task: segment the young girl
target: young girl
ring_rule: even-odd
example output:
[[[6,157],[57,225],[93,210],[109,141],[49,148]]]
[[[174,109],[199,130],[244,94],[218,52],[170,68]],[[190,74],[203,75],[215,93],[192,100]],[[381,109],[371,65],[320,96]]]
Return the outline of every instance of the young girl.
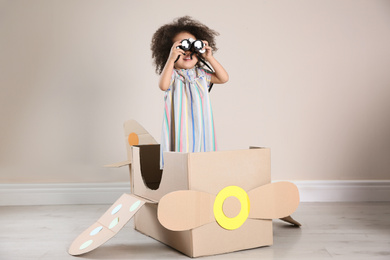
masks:
[[[213,151],[217,150],[212,110],[209,95],[209,89],[212,84],[218,84],[227,83],[229,76],[222,66],[213,56],[213,51],[217,50],[214,38],[218,33],[190,17],[186,16],[174,20],[173,23],[167,24],[159,28],[153,36],[151,45],[152,55],[156,67],[156,71],[160,75],[159,88],[165,92],[165,102],[163,123],[161,139],[161,170],[164,165],[163,153],[167,151],[186,152],[202,152]],[[215,72],[202,68],[205,59],[212,67]],[[197,42],[198,49],[190,45],[196,40],[202,40]],[[186,51],[188,46],[193,47]]]

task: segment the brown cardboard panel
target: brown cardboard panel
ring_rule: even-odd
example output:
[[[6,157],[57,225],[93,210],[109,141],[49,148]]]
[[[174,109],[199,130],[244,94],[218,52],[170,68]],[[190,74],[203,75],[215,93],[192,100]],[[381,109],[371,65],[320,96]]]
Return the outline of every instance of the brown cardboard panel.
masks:
[[[147,173],[146,168],[141,167],[141,151],[139,150],[146,148],[146,146],[140,146],[132,147],[133,155],[132,174],[133,192],[134,194],[157,202],[167,193],[178,190],[188,190],[188,176],[187,172],[188,164],[187,165],[188,155],[184,153],[175,153],[173,152],[165,153],[165,164],[160,183],[157,189],[153,190],[146,185],[144,175],[149,177],[155,175],[161,175],[161,171],[155,167],[153,171]],[[147,150],[156,150],[152,153],[142,153],[143,160],[147,163],[153,161],[152,163],[156,165],[159,163],[159,145],[151,145],[147,146]]]
[[[270,220],[260,220],[248,219],[240,228],[233,230],[227,230],[222,228],[215,222],[207,224],[192,230],[193,234],[193,246],[194,248],[192,257],[197,257],[202,256],[219,254],[264,246],[268,246],[273,244],[272,221]]]
[[[277,182],[275,183],[267,184],[249,191],[248,194],[250,201],[251,205],[251,209],[249,215],[250,218],[270,219],[281,218],[288,216],[294,212],[297,208],[299,204],[299,193],[298,189],[295,184],[288,182]]]
[[[270,183],[270,149],[266,148],[260,149],[252,149],[232,151],[211,152],[199,153],[193,153],[189,154],[189,184],[191,190],[195,190],[216,194],[225,187],[233,185],[238,186],[247,191],[248,191],[265,184]]]
[[[213,206],[215,200],[215,196],[207,193],[189,190],[178,191],[167,194],[159,201],[158,208],[158,218],[161,224],[167,229],[175,231],[180,231],[192,229],[214,221]]]
[[[128,194],[123,194],[99,219],[99,220],[83,232],[74,240],[69,249],[69,254],[74,255],[80,255],[89,252],[103,244],[115,235],[134,215],[145,203],[150,201]]]
[[[192,236],[191,231],[172,231],[165,228],[161,225],[157,218],[157,204],[147,204],[139,210],[135,216],[134,221],[136,230],[161,242],[176,249],[177,250],[189,256],[193,255],[192,254]]]

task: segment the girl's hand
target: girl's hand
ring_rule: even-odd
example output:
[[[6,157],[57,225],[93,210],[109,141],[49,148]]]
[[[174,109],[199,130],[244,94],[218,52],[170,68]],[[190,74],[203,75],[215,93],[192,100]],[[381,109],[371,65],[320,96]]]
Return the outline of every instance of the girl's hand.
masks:
[[[204,44],[204,49],[206,52],[202,54],[202,57],[207,60],[208,60],[213,57],[212,50],[212,49],[209,45],[207,41],[203,40],[202,41]]]
[[[176,61],[180,55],[185,55],[184,51],[178,47],[182,44],[179,40],[172,45],[168,59],[165,65],[161,74],[159,82],[159,86],[161,90],[165,91],[169,89],[171,79],[174,67],[174,65]]]
[[[221,84],[225,83],[229,80],[229,76],[228,74],[221,64],[213,57],[212,50],[207,41],[203,41],[204,45],[205,45],[204,49],[207,51],[201,55],[212,67],[214,69],[214,73],[211,74],[211,83]]]
[[[178,47],[181,46],[181,42],[179,41],[178,41],[174,43],[171,49],[168,60],[173,60],[175,62],[180,55],[185,55],[185,52],[180,48]]]

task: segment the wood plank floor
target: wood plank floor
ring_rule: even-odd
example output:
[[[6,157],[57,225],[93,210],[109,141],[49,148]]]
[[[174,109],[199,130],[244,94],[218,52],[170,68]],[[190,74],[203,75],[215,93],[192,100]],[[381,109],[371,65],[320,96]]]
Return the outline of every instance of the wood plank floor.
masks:
[[[278,220],[274,221],[274,246],[259,248],[210,257],[203,257],[199,259],[346,259],[357,260],[390,259],[390,203],[381,203],[301,203],[297,211],[292,216],[304,225],[300,228],[295,228],[287,225]],[[48,259],[52,260],[71,259],[190,259],[180,253],[158,242],[135,231],[131,222],[115,237],[99,248],[89,253],[77,258],[68,255],[67,250],[73,239],[82,231],[95,221],[108,209],[109,205],[65,205],[61,206],[28,206],[0,207],[0,260],[25,259]]]

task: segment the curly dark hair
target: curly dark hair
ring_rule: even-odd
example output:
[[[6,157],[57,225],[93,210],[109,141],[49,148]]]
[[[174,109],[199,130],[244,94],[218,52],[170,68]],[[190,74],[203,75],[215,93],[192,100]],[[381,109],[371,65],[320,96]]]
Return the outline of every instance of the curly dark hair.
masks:
[[[151,44],[152,56],[154,63],[156,67],[156,73],[161,74],[166,63],[168,59],[173,42],[173,38],[178,34],[182,32],[187,32],[193,34],[197,39],[206,40],[214,52],[217,51],[215,40],[215,36],[219,35],[219,33],[213,30],[196,20],[195,20],[188,16],[187,16],[177,18],[171,23],[164,25],[157,30],[153,35]],[[198,61],[198,66],[200,66]]]

